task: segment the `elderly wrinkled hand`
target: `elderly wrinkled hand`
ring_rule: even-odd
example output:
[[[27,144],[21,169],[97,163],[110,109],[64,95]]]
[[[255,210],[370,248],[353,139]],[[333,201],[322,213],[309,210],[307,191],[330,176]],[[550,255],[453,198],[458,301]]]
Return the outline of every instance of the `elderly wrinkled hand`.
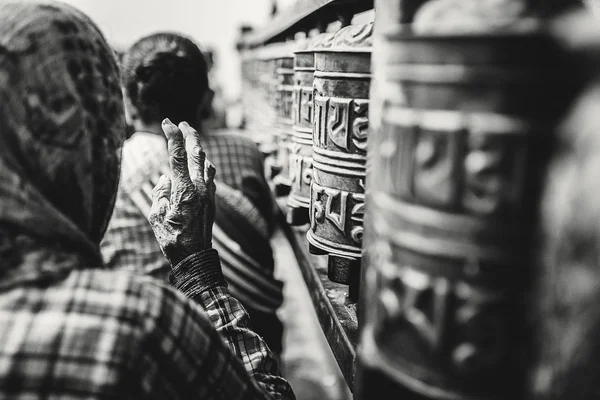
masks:
[[[163,175],[153,191],[153,202],[149,218],[151,225],[161,249],[173,267],[191,254],[211,248],[212,238],[212,228],[215,216],[215,187],[214,178],[216,171],[213,165],[208,161],[200,143],[198,133],[187,122],[181,122],[178,127],[166,118],[161,125],[168,141],[169,160],[172,173],[172,178]]]

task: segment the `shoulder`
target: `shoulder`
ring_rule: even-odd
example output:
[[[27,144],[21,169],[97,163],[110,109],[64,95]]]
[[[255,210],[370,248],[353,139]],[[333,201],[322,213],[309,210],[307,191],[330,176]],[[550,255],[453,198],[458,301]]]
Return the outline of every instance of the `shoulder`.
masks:
[[[151,277],[136,275],[123,271],[113,271],[94,269],[72,273],[63,285],[71,289],[72,293],[64,293],[60,296],[72,311],[77,313],[76,324],[86,324],[77,328],[75,334],[95,339],[89,352],[95,355],[100,351],[111,352],[111,362],[127,367],[127,375],[114,372],[147,394],[151,393],[158,398],[180,398],[175,395],[179,389],[170,384],[181,378],[181,374],[197,370],[196,365],[189,365],[203,359],[198,356],[209,352],[220,339],[204,309],[171,287]]]
[[[132,312],[132,315],[136,314],[140,316],[144,314],[150,305],[149,300],[153,299],[158,302],[163,295],[164,288],[161,288],[160,282],[145,276],[126,271],[118,271],[102,269],[88,269],[72,273],[65,283],[66,288],[71,287],[89,294],[90,295],[82,298],[83,301],[93,300],[97,301],[97,305],[104,303],[111,303],[115,309],[126,308]]]
[[[164,139],[158,135],[142,132],[137,132],[124,142],[123,149],[123,156],[129,156],[134,154],[140,157],[149,157],[154,156],[157,154],[166,154],[166,143]]]
[[[162,174],[166,174],[169,172],[168,163],[169,156],[165,140],[157,135],[140,132],[136,133],[124,143],[122,154],[121,175],[120,188],[128,192],[137,191],[143,186],[154,182]]]
[[[116,271],[96,269],[91,269],[74,273],[69,279],[72,283],[66,285],[78,289],[80,296],[73,293],[76,302],[80,303],[78,308],[87,312],[92,317],[98,313],[104,318],[118,319],[122,331],[133,340],[132,345],[159,333],[169,331],[181,321],[188,317],[208,321],[204,309],[167,284],[150,276],[135,274],[128,271]]]
[[[87,288],[91,292],[108,296],[114,296],[129,304],[134,305],[136,309],[143,313],[147,313],[150,308],[154,307],[166,297],[171,298],[175,301],[188,301],[186,297],[166,283],[162,281],[147,275],[135,274],[129,271],[118,271],[103,269],[88,269],[77,272],[75,279],[78,281],[76,286]]]

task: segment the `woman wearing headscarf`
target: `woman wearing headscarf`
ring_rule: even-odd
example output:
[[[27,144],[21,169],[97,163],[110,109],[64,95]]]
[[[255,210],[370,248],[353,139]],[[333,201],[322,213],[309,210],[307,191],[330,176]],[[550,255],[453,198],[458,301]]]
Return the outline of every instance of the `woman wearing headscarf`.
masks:
[[[201,135],[201,140],[208,157],[219,171],[216,198],[216,218],[213,230],[213,244],[220,254],[224,273],[230,291],[244,306],[250,315],[255,331],[264,338],[272,351],[278,356],[282,351],[283,325],[276,312],[283,302],[283,284],[274,277],[274,259],[270,242],[273,220],[273,207],[272,196],[263,173],[262,157],[254,142],[245,137],[222,131],[212,131],[205,126],[212,99],[212,91],[209,86],[206,57],[192,40],[182,35],[168,32],[152,34],[139,40],[124,54],[122,84],[124,89],[127,115],[136,132],[124,145],[120,186],[112,219],[101,246],[105,262],[109,268],[135,268],[135,272],[152,275],[164,279],[170,268],[157,243],[148,220],[151,202],[151,192],[160,175],[168,173],[168,157],[167,144],[161,130],[161,121],[167,117],[176,123],[189,120]]]
[[[264,341],[249,328],[249,318],[241,304],[229,294],[220,267],[218,254],[210,247],[214,212],[214,168],[207,163],[196,132],[183,122],[178,127],[166,121],[162,128],[168,139],[172,178],[163,177],[154,192],[151,220],[160,246],[172,266],[171,283],[178,291],[152,278],[103,269],[99,245],[114,205],[125,126],[118,68],[109,46],[97,28],[85,15],[65,5],[5,1],[0,4],[0,261],[0,398],[20,399],[63,398],[150,398],[175,399],[294,398],[288,383],[280,377],[275,360]]]

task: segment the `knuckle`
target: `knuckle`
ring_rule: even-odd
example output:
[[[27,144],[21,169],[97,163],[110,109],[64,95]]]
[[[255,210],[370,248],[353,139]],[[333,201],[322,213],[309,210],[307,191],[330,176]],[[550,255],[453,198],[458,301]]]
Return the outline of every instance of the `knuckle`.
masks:
[[[197,144],[195,144],[192,146],[191,153],[196,157],[201,157],[203,152],[202,149],[202,147]]]
[[[185,159],[186,153],[186,152],[183,146],[174,146],[171,151],[171,155],[174,159],[178,160]]]

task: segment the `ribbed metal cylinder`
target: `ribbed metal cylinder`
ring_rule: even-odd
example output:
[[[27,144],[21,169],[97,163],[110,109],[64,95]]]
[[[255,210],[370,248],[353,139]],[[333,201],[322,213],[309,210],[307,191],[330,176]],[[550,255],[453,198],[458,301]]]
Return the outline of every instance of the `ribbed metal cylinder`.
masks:
[[[293,111],[294,117],[289,160],[292,186],[287,203],[288,207],[287,222],[295,226],[306,225],[309,221],[308,211],[310,207],[310,186],[313,174],[312,165],[313,150],[312,145],[312,134],[313,126],[312,121],[314,109],[313,98],[314,54],[316,49],[329,46],[335,34],[331,33],[322,33],[307,41],[303,49],[296,49],[294,61],[294,86]]]
[[[276,133],[277,155],[275,163],[278,169],[278,173],[273,178],[275,194],[278,197],[285,196],[289,194],[291,187],[291,179],[289,169],[289,163],[290,143],[292,132],[292,111],[294,74],[293,63],[294,57],[293,52],[294,42],[288,42],[280,49],[281,53],[275,60],[275,73],[277,82],[276,95],[275,97],[277,118],[275,127]]]
[[[533,251],[540,190],[554,129],[570,98],[560,52],[551,39],[536,30],[513,29],[518,23],[489,32],[443,33],[443,13],[430,13],[441,17],[422,22],[421,27],[430,26],[438,30],[435,34],[409,32],[401,23],[377,34],[374,47],[374,85],[370,123],[366,221],[361,304],[361,333],[358,358],[356,399],[522,399],[530,343],[525,314],[532,301],[528,296],[535,273]],[[380,0],[375,13],[384,13],[393,4]],[[486,26],[452,21],[457,29]]]
[[[307,236],[313,251],[329,254],[329,278],[336,282],[352,285],[353,289],[358,287],[363,229],[363,217],[364,211],[369,98],[372,24],[345,27],[336,34],[330,48],[315,51],[315,75],[313,85],[313,177],[311,185],[310,219],[311,223]]]

